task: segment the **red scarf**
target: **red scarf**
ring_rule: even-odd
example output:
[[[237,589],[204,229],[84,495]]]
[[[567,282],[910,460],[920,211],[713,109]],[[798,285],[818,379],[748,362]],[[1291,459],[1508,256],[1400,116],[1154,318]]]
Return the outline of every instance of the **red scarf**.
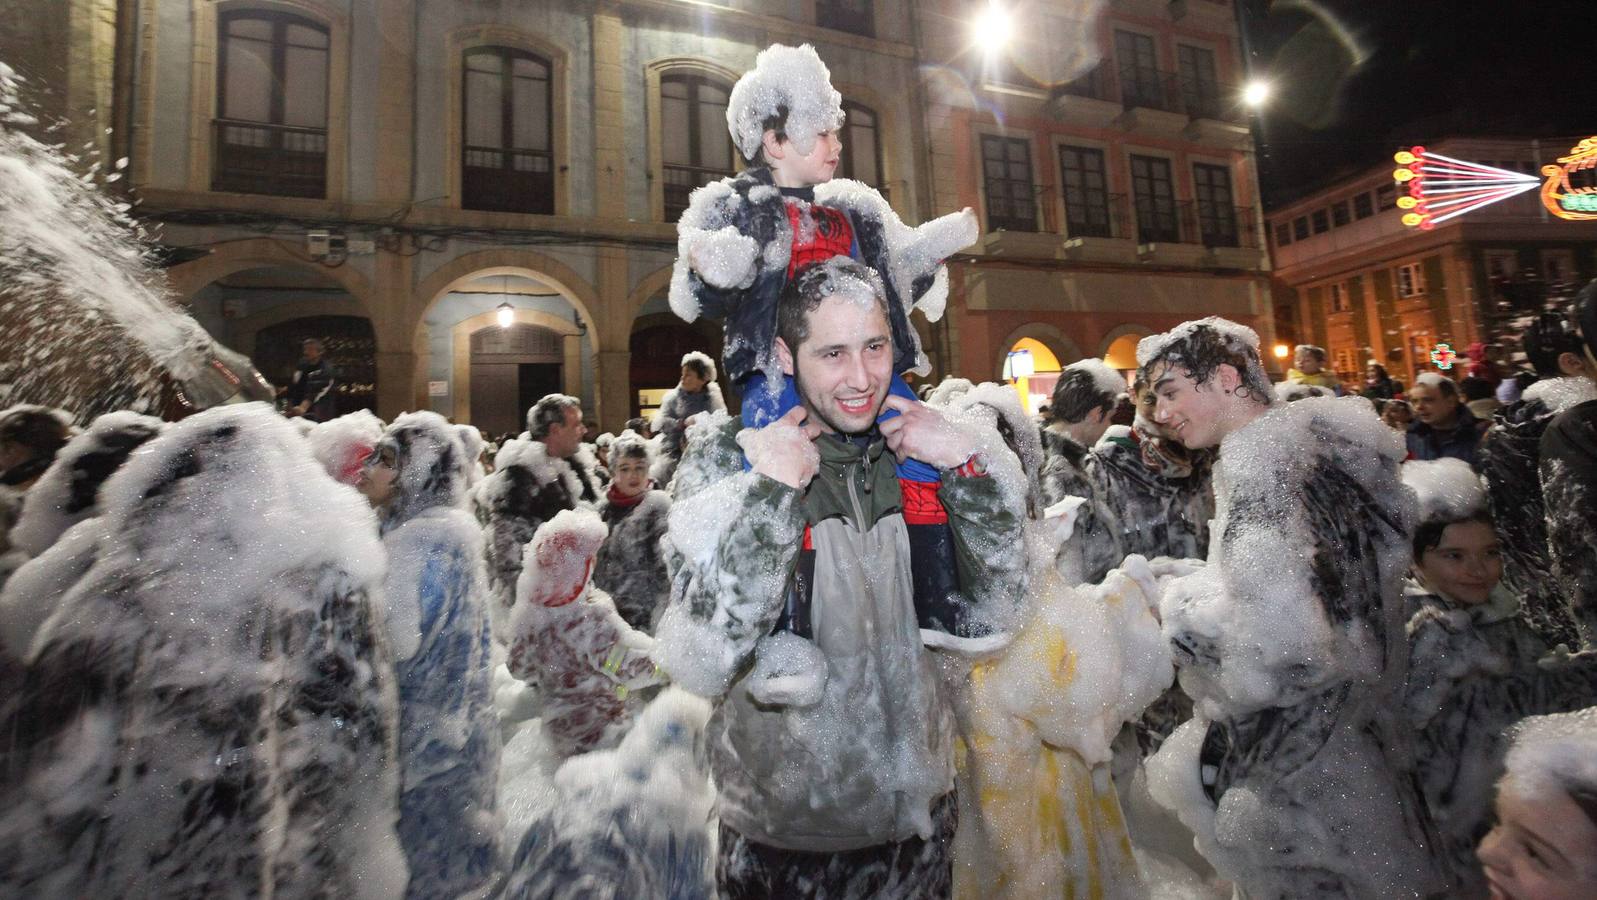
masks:
[[[607,491],[607,499],[611,505],[624,508],[635,506],[647,495],[649,488],[647,484],[644,490],[635,495],[630,496],[620,493],[616,484],[612,483]]]

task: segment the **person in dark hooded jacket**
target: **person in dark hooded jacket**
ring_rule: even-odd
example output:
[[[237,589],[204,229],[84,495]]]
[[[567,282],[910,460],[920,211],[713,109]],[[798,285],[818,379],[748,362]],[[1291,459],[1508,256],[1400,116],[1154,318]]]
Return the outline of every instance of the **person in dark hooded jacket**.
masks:
[[[682,356],[681,380],[677,386],[666,393],[651,424],[652,431],[661,438],[659,459],[651,473],[656,485],[667,486],[681,455],[688,423],[693,416],[714,411],[725,412],[726,406],[716,379],[716,370],[713,360],[703,353],[694,351]]]
[[[670,584],[661,543],[667,529],[671,503],[670,494],[655,488],[649,477],[650,463],[649,442],[629,430],[613,440],[610,451],[613,480],[597,511],[610,530],[596,556],[593,584],[610,595],[620,616],[633,628],[651,632],[669,596]]]
[[[1109,428],[1116,405],[1125,392],[1125,379],[1098,359],[1091,359],[1070,364],[1061,374],[1052,395],[1049,418],[1039,431],[1045,458],[1041,474],[1042,503],[1047,508],[1073,495],[1087,501],[1076,510],[1075,537],[1061,548],[1064,575],[1094,585],[1122,561],[1125,555],[1119,542],[1120,528],[1112,505],[1099,486],[1092,448]]]
[[[1597,400],[1586,400],[1564,410],[1548,427],[1541,440],[1540,476],[1547,512],[1547,530],[1553,574],[1586,647],[1597,646]],[[1578,296],[1576,310],[1588,380],[1597,379],[1597,281],[1584,288]]]
[[[1546,510],[1539,473],[1541,439],[1556,416],[1585,401],[1597,399],[1597,384],[1587,377],[1582,342],[1567,316],[1550,312],[1533,321],[1523,333],[1523,348],[1539,378],[1495,419],[1480,450],[1480,469],[1486,480],[1489,508],[1501,536],[1505,586],[1521,600],[1521,615],[1548,643],[1578,646],[1579,636],[1556,581],[1547,575],[1553,570],[1546,527]]]
[[[491,643],[480,528],[464,507],[466,482],[474,459],[467,449],[466,426],[452,426],[439,414],[425,411],[400,415],[385,431],[362,469],[358,486],[377,509],[389,566],[385,583],[386,618],[399,688],[401,781],[399,835],[412,869],[407,898],[457,897],[483,887],[494,874],[499,851],[496,799],[501,735],[490,685]]]

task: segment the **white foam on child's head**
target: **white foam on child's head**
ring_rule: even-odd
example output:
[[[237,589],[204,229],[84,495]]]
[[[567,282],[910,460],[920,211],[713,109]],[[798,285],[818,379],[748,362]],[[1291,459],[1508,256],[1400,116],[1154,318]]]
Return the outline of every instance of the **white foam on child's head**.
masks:
[[[796,47],[774,44],[757,54],[754,68],[743,74],[731,92],[727,109],[727,121],[731,137],[746,159],[754,159],[759,151],[768,120],[786,110],[785,134],[802,155],[812,151],[817,134],[841,128],[844,118],[841,94],[832,87],[828,70],[812,46],[807,44]]]

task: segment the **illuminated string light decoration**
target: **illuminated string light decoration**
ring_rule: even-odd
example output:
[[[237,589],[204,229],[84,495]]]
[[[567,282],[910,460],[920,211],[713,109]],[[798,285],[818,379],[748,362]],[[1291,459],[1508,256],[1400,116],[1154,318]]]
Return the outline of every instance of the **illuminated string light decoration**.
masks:
[[[1457,358],[1457,354],[1452,349],[1449,343],[1442,342],[1437,344],[1430,354],[1431,360],[1436,367],[1443,370],[1451,370]]]
[[[1541,196],[1544,205],[1554,215],[1571,221],[1597,220],[1597,185],[1592,184],[1594,172],[1597,168],[1597,136],[1581,140],[1568,156],[1560,157],[1557,164],[1542,167],[1541,174],[1548,178],[1542,187]],[[1571,181],[1572,177],[1586,181],[1584,186],[1574,186]]]
[[[1543,184],[1537,176],[1458,159],[1430,152],[1420,145],[1395,153],[1394,160],[1401,166],[1392,173],[1399,186],[1406,185],[1406,196],[1398,197],[1397,204],[1403,211],[1402,221],[1407,226],[1430,230],[1440,223],[1514,196],[1535,190]]]

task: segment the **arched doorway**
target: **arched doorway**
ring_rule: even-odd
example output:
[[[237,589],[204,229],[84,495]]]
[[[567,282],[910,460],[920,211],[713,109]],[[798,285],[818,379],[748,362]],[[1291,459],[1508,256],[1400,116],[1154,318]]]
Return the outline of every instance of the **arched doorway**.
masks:
[[[1015,387],[1024,408],[1034,414],[1049,400],[1062,370],[1061,362],[1052,349],[1037,339],[1030,337],[1021,337],[1010,346],[1005,357],[1003,377]]]
[[[546,394],[563,392],[564,336],[550,328],[524,323],[513,323],[506,328],[496,324],[479,328],[470,334],[470,391],[472,424],[495,436],[522,431],[525,411]]]
[[[630,416],[649,416],[657,409],[666,391],[676,386],[680,378],[681,358],[690,351],[702,352],[716,361],[718,373],[723,345],[723,335],[719,323],[701,317],[693,323],[685,322],[670,311],[665,290],[659,289],[640,309],[634,319],[629,340],[630,362],[629,366]],[[728,391],[725,379],[718,380],[730,408],[734,406],[734,399]]]
[[[248,349],[257,368],[273,383],[280,386],[289,384],[300,358],[302,343],[313,337],[322,341],[325,355],[336,374],[336,411],[341,415],[361,409],[375,410],[377,380],[374,331],[369,320],[359,316],[323,315],[291,319],[261,328],[254,336],[254,346]]]

